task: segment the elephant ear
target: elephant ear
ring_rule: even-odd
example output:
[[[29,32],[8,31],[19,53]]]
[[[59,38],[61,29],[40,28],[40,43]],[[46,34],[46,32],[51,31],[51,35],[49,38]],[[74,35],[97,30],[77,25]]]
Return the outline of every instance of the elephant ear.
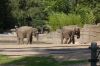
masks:
[[[33,31],[34,33],[38,33],[38,29],[37,28],[33,28]]]

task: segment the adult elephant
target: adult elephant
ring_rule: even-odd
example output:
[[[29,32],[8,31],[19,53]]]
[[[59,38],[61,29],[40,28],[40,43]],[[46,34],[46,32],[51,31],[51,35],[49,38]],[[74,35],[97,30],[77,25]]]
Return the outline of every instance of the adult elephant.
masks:
[[[38,41],[38,30],[35,28],[33,28],[29,26],[21,26],[23,27],[16,28],[16,32],[18,40],[19,45],[20,44],[23,44],[24,42],[24,38],[27,38],[27,44],[32,44],[32,40],[33,36],[32,38],[33,34],[37,39]]]
[[[70,44],[72,42],[74,45],[75,43],[75,36],[76,34],[78,40],[80,37],[80,28],[76,27],[78,28],[71,29],[63,28],[61,30],[61,44],[63,44],[63,40],[65,39],[65,43],[64,41],[65,44]]]

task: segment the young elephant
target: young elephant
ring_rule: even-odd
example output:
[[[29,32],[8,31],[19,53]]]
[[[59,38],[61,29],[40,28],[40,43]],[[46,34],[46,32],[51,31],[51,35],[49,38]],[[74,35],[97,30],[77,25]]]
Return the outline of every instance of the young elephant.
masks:
[[[49,33],[51,30],[51,26],[47,25],[42,25],[44,26],[39,26],[37,27],[39,34]]]
[[[63,44],[64,37],[65,38],[65,42],[64,43],[66,44],[70,44],[72,42],[74,45],[75,43],[75,38],[74,38],[76,34],[78,40],[80,37],[80,29],[78,28],[73,29],[75,30],[69,29],[62,29],[61,34],[61,44]]]
[[[21,26],[23,27],[16,28],[16,32],[18,40],[19,45],[20,44],[21,44],[25,43],[23,42],[25,37],[26,39],[27,37],[27,44],[32,44],[32,38],[33,34],[38,40],[38,30],[35,28],[34,28],[27,26]]]

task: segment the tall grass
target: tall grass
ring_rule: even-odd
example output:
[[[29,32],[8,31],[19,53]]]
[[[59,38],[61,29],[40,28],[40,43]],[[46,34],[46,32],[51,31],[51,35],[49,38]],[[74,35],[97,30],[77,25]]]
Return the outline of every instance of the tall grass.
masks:
[[[60,13],[56,12],[55,14],[54,12],[50,14],[49,17],[49,24],[51,25],[54,30],[60,27],[68,25],[81,25],[81,19],[80,15],[72,14],[68,14],[68,15],[64,13]]]
[[[66,14],[62,12],[54,12],[50,13],[49,18],[48,16],[49,21],[48,19],[49,25],[51,25],[54,30],[61,27],[69,25],[76,25],[83,26],[85,24],[93,24],[95,21],[95,17],[92,10],[88,7],[83,7],[85,8],[79,8],[77,11],[77,13],[72,13]]]
[[[94,23],[96,18],[95,17],[93,13],[93,10],[91,8],[87,7],[80,6],[77,12],[79,12],[77,13],[81,16],[81,20],[82,24],[93,24]]]

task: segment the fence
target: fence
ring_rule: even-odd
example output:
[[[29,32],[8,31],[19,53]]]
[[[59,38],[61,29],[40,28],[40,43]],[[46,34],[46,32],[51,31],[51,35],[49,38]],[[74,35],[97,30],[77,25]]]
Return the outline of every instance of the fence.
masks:
[[[89,59],[89,62],[91,62],[91,66],[97,66],[97,62],[99,61],[98,56],[99,58],[100,51],[98,51],[100,48],[98,47],[96,42],[92,42],[91,45],[92,46],[88,48],[91,49],[91,59]]]
[[[91,59],[89,59],[90,64],[80,64],[68,65],[71,66],[100,66],[100,65],[97,65],[97,62],[100,60],[98,59],[100,52],[99,48],[100,49],[99,47],[98,47],[96,42],[92,42],[90,47],[89,48],[91,51]]]
[[[100,35],[99,29],[100,31],[100,26],[96,25],[86,25],[82,28],[81,33],[82,36],[80,36],[84,39],[83,42],[87,41],[86,42],[96,41],[100,39],[99,35]],[[97,45],[95,44],[96,45],[91,45],[91,52],[92,50],[91,55],[91,59],[93,60],[97,60],[97,58],[99,54],[97,51]],[[50,34],[46,37],[47,41],[49,37],[49,41],[50,39],[51,38],[51,39],[54,38],[52,37],[61,38],[57,36],[60,35],[56,33],[52,33]],[[91,61],[91,66],[96,66],[96,62],[98,61]],[[75,65],[71,65],[72,66],[90,66],[86,64],[87,65],[82,64],[79,64]],[[44,34],[42,38],[42,34],[40,38],[41,40],[44,36]],[[55,38],[53,39],[56,43],[58,40],[57,38],[57,41],[55,41]],[[8,40],[7,36],[10,37],[7,35],[6,37]],[[52,40],[51,41],[49,42],[52,42]],[[55,34],[56,34],[57,35],[55,35]],[[5,35],[4,34],[4,36],[5,36]],[[3,36],[2,37],[3,39]],[[15,36],[15,38],[16,38],[16,37]],[[86,38],[88,39],[85,39]],[[93,46],[93,47],[92,48],[92,46]],[[96,49],[96,50],[95,51],[95,49]],[[93,56],[92,57],[92,55],[93,55]],[[54,34],[54,35],[53,35],[53,34]],[[52,35],[52,36],[51,36],[51,35]],[[70,66],[70,65],[69,65],[69,66]]]

